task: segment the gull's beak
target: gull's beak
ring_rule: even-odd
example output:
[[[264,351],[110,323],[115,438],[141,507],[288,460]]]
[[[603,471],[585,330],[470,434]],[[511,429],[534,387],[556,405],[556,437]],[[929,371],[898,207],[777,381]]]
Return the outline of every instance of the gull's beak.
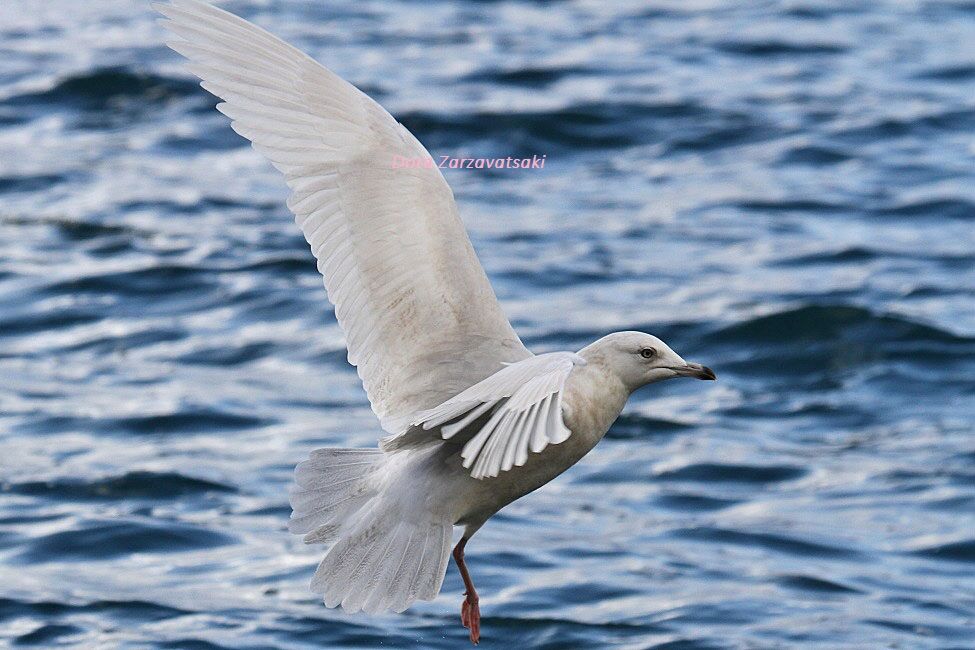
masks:
[[[695,363],[686,363],[685,366],[673,368],[677,375],[696,378],[702,380],[716,380],[716,376],[714,372],[711,368]]]

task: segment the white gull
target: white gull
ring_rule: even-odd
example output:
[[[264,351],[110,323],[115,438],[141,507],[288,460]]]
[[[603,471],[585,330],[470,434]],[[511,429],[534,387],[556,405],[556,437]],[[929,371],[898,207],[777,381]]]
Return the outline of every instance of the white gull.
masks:
[[[283,174],[292,193],[287,203],[311,247],[348,346],[350,363],[356,366],[371,404],[387,434],[376,449],[318,449],[296,468],[290,528],[307,542],[331,544],[310,585],[331,605],[355,612],[403,611],[416,600],[431,600],[439,593],[449,559],[454,525],[464,527],[453,553],[466,587],[461,619],[476,644],[480,633],[478,596],[464,561],[464,545],[487,520],[507,504],[549,482],[587,454],[605,434],[634,390],[649,383],[680,376],[715,379],[710,368],[686,362],[657,337],[638,332],[616,332],[576,352],[530,353],[512,329],[472,248],[448,185],[437,167],[394,168],[393,160],[430,157],[415,137],[372,99],[295,48],[237,16],[197,0],[176,0],[153,6],[168,19],[161,21],[178,38],[168,44],[189,59],[204,88],[224,100],[216,108]]]

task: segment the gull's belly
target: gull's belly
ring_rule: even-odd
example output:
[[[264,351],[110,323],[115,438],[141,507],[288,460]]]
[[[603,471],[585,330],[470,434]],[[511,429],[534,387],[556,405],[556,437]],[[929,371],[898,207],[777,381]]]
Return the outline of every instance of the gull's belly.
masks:
[[[530,454],[526,465],[502,472],[498,477],[475,479],[470,476],[470,471],[461,466],[459,456],[450,459],[449,463],[459,469],[456,476],[457,498],[454,507],[456,523],[477,526],[508,504],[549,482],[580,460],[595,446],[601,436],[573,435],[561,444],[548,446],[542,452]]]
[[[594,422],[575,423],[582,426],[573,427],[568,416],[565,423],[573,430],[568,439],[557,445],[549,445],[541,453],[530,453],[525,465],[501,472],[497,477],[474,479],[469,470],[462,467],[459,454],[447,460],[453,474],[452,478],[455,491],[452,507],[456,523],[467,525],[472,533],[490,517],[506,505],[548,483],[584,457],[602,438],[620,411],[616,410],[611,417],[600,418]]]

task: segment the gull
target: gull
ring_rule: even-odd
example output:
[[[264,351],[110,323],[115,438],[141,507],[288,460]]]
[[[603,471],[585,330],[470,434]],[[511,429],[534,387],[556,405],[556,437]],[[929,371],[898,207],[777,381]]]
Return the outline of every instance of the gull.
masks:
[[[198,0],[173,0],[152,6],[165,17],[160,21],[176,38],[166,44],[188,59],[203,88],[223,100],[216,108],[232,120],[231,125],[282,173],[291,192],[287,204],[312,250],[354,365],[385,435],[373,449],[318,449],[296,467],[289,529],[309,543],[330,544],[310,583],[327,605],[353,612],[403,611],[416,601],[436,598],[446,573],[455,525],[464,530],[452,553],[466,589],[460,615],[474,645],[480,640],[479,597],[463,557],[467,541],[501,508],[551,481],[589,453],[616,420],[632,392],[645,385],[674,377],[716,379],[709,367],[687,362],[657,337],[634,330],[612,333],[579,350],[534,354],[526,348],[506,318],[467,235],[450,189],[437,166],[396,166],[393,160],[431,158],[419,141],[375,101],[302,52],[260,28],[228,12]]]

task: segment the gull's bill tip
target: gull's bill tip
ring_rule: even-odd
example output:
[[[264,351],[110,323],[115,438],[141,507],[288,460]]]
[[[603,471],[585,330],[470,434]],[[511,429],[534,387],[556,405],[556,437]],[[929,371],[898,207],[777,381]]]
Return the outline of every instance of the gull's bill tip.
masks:
[[[710,367],[695,363],[687,363],[685,366],[675,369],[679,375],[691,377],[703,380],[716,380],[716,375]]]

